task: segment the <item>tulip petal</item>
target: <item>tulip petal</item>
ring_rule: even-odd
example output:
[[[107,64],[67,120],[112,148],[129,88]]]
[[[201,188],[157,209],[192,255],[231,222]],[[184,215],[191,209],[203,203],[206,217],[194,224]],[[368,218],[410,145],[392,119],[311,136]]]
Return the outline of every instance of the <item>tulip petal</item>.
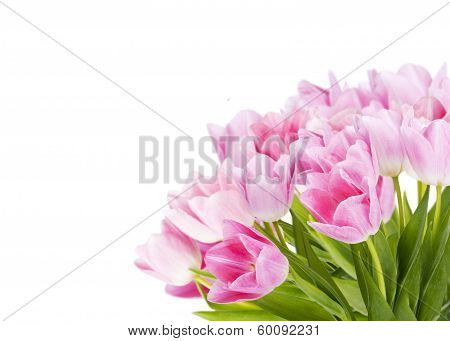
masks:
[[[166,218],[174,224],[177,228],[190,237],[201,242],[206,243],[213,243],[222,240],[222,233],[220,229],[220,226],[210,227],[208,225],[204,224],[197,219],[188,214],[182,210],[178,209],[170,209],[166,214]]]
[[[281,254],[277,248],[268,246],[270,247],[264,247],[261,252],[260,252],[255,266],[256,270],[256,275],[257,281],[261,287],[267,288],[268,287],[273,288],[279,285],[284,282],[287,277],[289,270],[289,265],[288,261],[285,256]]]
[[[166,285],[165,290],[168,294],[176,297],[185,298],[189,298],[200,297],[200,294],[195,284],[195,282],[191,281],[191,282],[183,286],[176,286],[168,284]]]
[[[207,296],[209,301],[215,303],[229,303],[238,302],[258,299],[264,295],[261,293],[256,294],[254,293],[244,293],[236,291],[229,289],[227,285],[217,279],[212,286]]]
[[[312,227],[317,231],[327,236],[337,240],[346,243],[354,244],[355,243],[359,243],[366,240],[368,238],[364,235],[362,235],[360,231],[355,228],[351,226],[339,226],[331,224],[326,224],[315,222],[309,222],[308,224]]]

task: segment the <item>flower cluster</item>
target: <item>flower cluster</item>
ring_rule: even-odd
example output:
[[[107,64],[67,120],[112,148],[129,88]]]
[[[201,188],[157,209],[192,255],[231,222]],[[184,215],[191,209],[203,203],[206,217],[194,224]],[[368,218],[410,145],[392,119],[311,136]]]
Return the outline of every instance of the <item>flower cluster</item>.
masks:
[[[355,87],[338,84],[334,75],[330,74],[330,88],[323,88],[306,81],[299,82],[296,95],[287,100],[284,110],[261,115],[253,111],[241,111],[224,127],[212,124],[207,127],[215,145],[220,164],[215,177],[206,179],[200,176],[178,193],[169,193],[168,204],[170,208],[165,216],[161,233],[152,235],[146,244],[138,247],[136,265],[145,272],[167,283],[167,293],[183,297],[205,295],[209,302],[226,304],[244,301],[257,301],[290,279],[293,248],[298,247],[285,227],[296,225],[281,221],[297,202],[307,213],[303,227],[311,236],[324,235],[350,248],[349,244],[368,243],[374,265],[378,264],[370,239],[386,222],[395,221],[402,232],[407,222],[406,207],[397,177],[403,172],[418,180],[420,200],[429,184],[438,188],[433,228],[438,230],[439,214],[448,208],[440,208],[441,190],[450,184],[450,81],[443,66],[434,78],[423,67],[407,64],[395,72],[368,71],[368,82]],[[386,297],[383,276],[378,277],[380,292]],[[332,269],[339,268],[331,260],[325,260]],[[315,246],[323,253],[328,249]],[[301,287],[303,293],[309,293],[306,287]]]

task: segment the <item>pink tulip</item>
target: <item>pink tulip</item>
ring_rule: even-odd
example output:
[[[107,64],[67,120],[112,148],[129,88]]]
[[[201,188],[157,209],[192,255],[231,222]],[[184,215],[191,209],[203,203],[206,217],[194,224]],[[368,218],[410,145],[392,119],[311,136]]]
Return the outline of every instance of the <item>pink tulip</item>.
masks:
[[[296,162],[297,171],[298,175],[297,184],[304,184],[304,178],[305,174],[313,172],[326,173],[330,171],[334,164],[345,159],[346,154],[349,147],[354,144],[358,136],[352,126],[348,126],[338,132],[329,131],[325,130],[324,136],[320,136],[303,129],[299,130],[299,140],[294,142],[291,146]]]
[[[450,110],[450,80],[446,74],[447,70],[445,65],[440,69],[433,79],[428,71],[419,65],[407,64],[400,68],[398,73],[370,71],[369,75],[372,91],[378,95],[388,108],[400,111],[404,104],[414,106],[415,117],[423,117],[429,120],[442,119],[450,119],[449,115],[447,114]]]
[[[405,167],[406,155],[402,140],[400,133],[400,128],[402,121],[402,115],[394,111],[382,110],[374,116],[362,116],[361,123],[367,132],[370,146],[374,159],[374,163],[378,166],[379,172],[382,176],[395,177],[399,175]]]
[[[422,97],[427,96],[427,91],[431,84],[432,79],[427,70],[420,66],[410,64],[406,64],[399,69],[397,73],[387,72],[382,72],[378,73],[374,71],[369,72],[370,81],[373,91],[383,97],[383,101],[392,109],[398,109],[401,104],[408,104],[413,105]]]
[[[291,159],[289,155],[282,155],[277,162],[270,157],[263,154],[257,154],[250,160],[244,173],[241,179],[241,188],[242,188],[248,203],[249,209],[253,216],[263,221],[270,222],[276,221],[287,213],[291,205],[293,198],[295,181],[296,179],[295,162]]]
[[[423,126],[419,120],[412,118],[402,126],[401,130],[408,159],[413,171],[409,173],[420,180],[425,184],[446,186],[450,185],[450,123],[443,120],[435,120]]]
[[[201,252],[197,244],[191,239],[181,233],[177,232],[171,227],[169,222],[165,220],[163,223],[163,232],[159,234],[152,234],[146,244],[137,247],[136,251],[139,257],[135,262],[136,266],[144,272],[165,282],[171,286],[167,289],[170,291],[175,289],[173,286],[179,287],[189,285],[193,279],[193,275],[190,269],[200,269],[202,264],[202,257]]]
[[[383,217],[386,221],[394,210],[394,195],[392,179],[379,177],[372,163],[372,158],[368,148],[363,141],[358,141],[349,148],[345,160],[335,164],[329,173],[312,173],[308,175],[307,190],[300,195],[300,199],[303,204],[312,214],[317,221],[308,223],[317,231],[337,240],[349,243],[358,243],[366,240],[369,236],[375,234],[378,230]]]
[[[208,131],[214,143],[219,159],[221,162],[228,158],[232,160],[233,164],[239,167],[243,166],[256,153],[255,140],[256,139],[253,131],[252,126],[262,120],[262,117],[257,113],[250,110],[240,112],[232,119],[230,123],[223,127],[213,124],[208,124]]]
[[[236,183],[233,183],[231,171],[233,169],[225,162],[218,171],[217,178],[212,181],[208,179],[199,178],[188,186],[188,191],[184,190],[179,194],[169,193],[169,205],[171,209],[166,214],[167,219],[173,223],[177,228],[190,237],[198,241],[205,243],[213,243],[222,240],[223,220],[228,219],[234,220],[245,224],[252,225],[254,220],[251,214],[246,200]]]
[[[165,288],[166,293],[167,293],[172,296],[183,298],[188,298],[199,297],[201,296],[194,281],[191,281],[191,282],[187,284],[182,286],[178,286],[167,284]],[[201,288],[206,292],[208,292],[208,289],[204,287]]]
[[[213,284],[208,294],[208,298],[211,302],[222,303],[227,303],[251,300],[257,299],[271,292],[274,288],[283,283],[287,276],[289,267],[287,259],[283,256],[276,246],[264,237],[250,228],[235,222],[228,221],[224,230],[224,241],[212,247],[206,254],[205,259],[206,267],[217,279]]]
[[[415,117],[420,118],[424,118],[430,121],[443,118],[446,116],[446,110],[440,101],[436,98],[432,96],[422,97],[419,101],[414,104],[413,109]]]
[[[255,137],[256,152],[270,156],[273,160],[278,160],[282,154],[289,154],[289,147],[292,141],[298,140],[298,130],[303,121],[298,117],[289,117],[285,114],[271,113],[267,113],[260,122],[254,123],[251,127]]]

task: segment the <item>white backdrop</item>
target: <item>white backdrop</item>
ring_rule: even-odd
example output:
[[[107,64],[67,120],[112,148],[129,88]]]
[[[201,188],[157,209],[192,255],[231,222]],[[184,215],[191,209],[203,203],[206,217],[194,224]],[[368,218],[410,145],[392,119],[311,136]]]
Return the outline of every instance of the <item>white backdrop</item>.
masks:
[[[3,0],[6,4],[48,33],[195,138],[206,135],[206,122],[226,123],[238,110],[251,108],[263,113],[281,108],[288,96],[295,94],[297,82],[305,78],[326,87],[328,69],[334,70],[339,79],[443,5],[443,1],[405,2],[383,1],[364,2],[318,1],[165,1],[109,0],[45,1]],[[138,184],[138,139],[139,135],[178,136],[179,132],[82,63],[0,3],[0,318],[4,318],[166,202],[166,190],[180,188],[176,183]],[[134,230],[0,325],[1,340],[103,339],[118,340],[127,338],[126,327],[184,323],[199,320],[190,313],[206,307],[201,301],[176,299],[165,294],[161,283],[139,272],[133,265],[135,246],[159,229],[160,212]],[[450,10],[448,6],[350,76],[348,82],[354,84],[366,78],[366,70],[370,68],[395,70],[405,62],[420,63],[435,73],[443,62],[450,61]]]

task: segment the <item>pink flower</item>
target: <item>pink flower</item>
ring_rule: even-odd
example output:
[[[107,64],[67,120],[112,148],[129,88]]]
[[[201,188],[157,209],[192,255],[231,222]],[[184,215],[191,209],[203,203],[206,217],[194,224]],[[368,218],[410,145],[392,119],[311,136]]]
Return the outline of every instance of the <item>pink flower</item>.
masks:
[[[299,132],[300,139],[292,144],[291,148],[295,157],[298,175],[297,184],[304,184],[304,180],[305,174],[313,172],[326,173],[330,171],[334,164],[345,159],[348,148],[355,143],[358,136],[352,126],[348,126],[338,132],[329,131],[325,130],[324,136],[317,135],[302,128]]]
[[[219,159],[221,162],[228,158],[232,160],[233,164],[239,167],[243,166],[256,152],[254,133],[252,129],[253,124],[261,121],[262,117],[257,113],[250,110],[240,112],[232,119],[230,123],[223,127],[213,124],[208,124],[208,130],[210,135],[213,140]]]
[[[250,228],[235,222],[228,221],[224,230],[224,241],[214,246],[206,253],[205,260],[207,269],[217,278],[208,294],[208,298],[211,302],[222,303],[227,303],[257,299],[271,292],[274,288],[283,283],[287,276],[289,267],[287,259],[283,256],[276,246],[264,237]]]
[[[166,293],[167,293],[172,296],[183,298],[188,298],[199,297],[201,296],[194,281],[191,281],[191,282],[187,284],[182,286],[178,286],[167,284],[165,288]],[[207,293],[208,289],[204,287],[202,287]]]
[[[401,130],[409,162],[413,170],[410,174],[426,184],[447,186],[450,185],[450,124],[443,120],[435,120],[424,126],[416,119],[411,119],[402,126]]]
[[[290,116],[298,115],[302,120],[303,124],[299,128],[305,128],[312,132],[323,135],[325,126],[335,131],[339,131],[352,124],[353,119],[359,115],[366,109],[374,110],[383,108],[378,95],[372,92],[368,86],[353,87],[349,87],[345,84],[341,87],[333,73],[329,73],[330,88],[325,90],[309,83],[304,81],[299,84],[298,91],[298,96],[289,98],[286,105],[286,109]]]
[[[375,234],[378,230],[383,217],[386,221],[394,210],[394,193],[392,179],[379,177],[372,163],[372,158],[368,148],[363,141],[358,141],[348,149],[345,160],[336,163],[328,173],[312,173],[308,175],[307,190],[300,195],[300,200],[311,213],[317,221],[308,223],[317,231],[337,240],[349,243],[358,243],[366,240],[369,236]]]
[[[402,115],[394,111],[382,110],[374,116],[365,116],[361,117],[361,123],[367,132],[370,146],[374,159],[374,163],[378,166],[379,172],[382,176],[395,177],[399,175],[405,167],[406,155],[402,140],[400,133],[400,128],[402,121]]]
[[[291,205],[293,197],[296,174],[295,169],[295,161],[288,155],[283,155],[276,161],[269,157],[263,154],[256,154],[249,162],[246,169],[243,173],[241,180],[241,187],[248,203],[249,209],[253,216],[263,221],[270,222],[276,221],[287,213]]]
[[[199,178],[185,190],[179,194],[169,193],[169,205],[171,209],[166,214],[167,219],[173,223],[177,228],[190,237],[198,241],[205,243],[213,243],[222,240],[223,221],[226,219],[231,219],[245,224],[252,225],[254,220],[244,196],[242,195],[238,186],[233,182],[232,175],[227,173],[233,170],[227,163],[224,163],[219,170],[216,178],[212,180],[211,179]]]
[[[302,124],[302,121],[300,117],[289,117],[285,114],[273,113],[267,113],[260,122],[254,123],[251,127],[255,137],[255,144],[257,152],[269,156],[275,160],[278,160],[282,154],[289,154],[289,147],[292,142],[298,139],[298,132],[299,128]]]
[[[136,251],[139,258],[135,261],[135,265],[144,272],[165,282],[169,285],[168,290],[171,291],[186,289],[180,287],[189,286],[193,279],[193,275],[190,269],[200,269],[202,264],[202,256],[199,247],[195,242],[172,227],[168,221],[164,220],[162,233],[151,235],[146,244],[137,247]]]
[[[395,110],[400,111],[403,104],[414,106],[415,117],[423,117],[431,120],[444,118],[449,119],[447,114],[450,109],[450,81],[446,74],[446,68],[445,64],[433,79],[426,69],[420,66],[411,64],[406,64],[399,69],[397,73],[370,71],[369,75],[372,91],[378,95],[388,108]]]

